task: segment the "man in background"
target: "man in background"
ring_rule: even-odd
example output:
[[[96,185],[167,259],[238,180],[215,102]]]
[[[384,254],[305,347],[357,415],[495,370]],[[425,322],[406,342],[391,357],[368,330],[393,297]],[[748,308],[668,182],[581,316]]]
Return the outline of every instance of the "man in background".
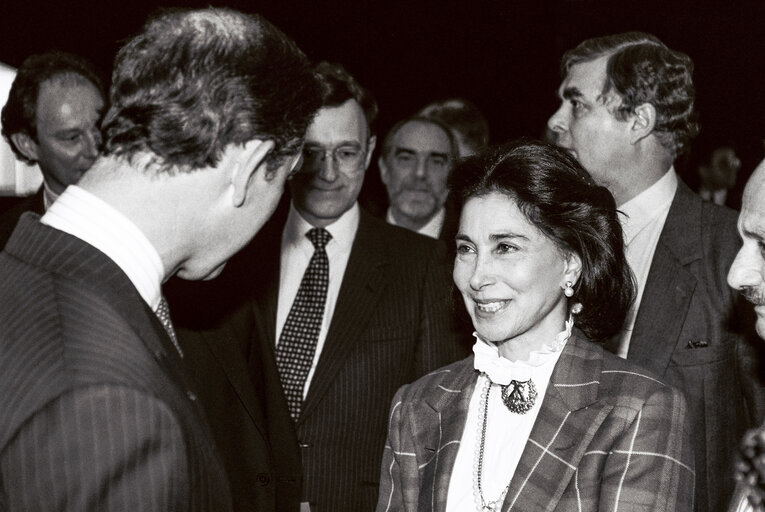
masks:
[[[489,126],[485,117],[475,104],[466,99],[460,98],[452,98],[435,102],[423,107],[417,115],[431,118],[440,121],[451,128],[455,136],[458,147],[459,158],[464,158],[480,151],[489,145]]]
[[[322,106],[306,133],[302,168],[289,183],[292,199],[285,218],[275,219],[254,239],[246,264],[250,266],[257,334],[251,365],[252,377],[262,382],[271,439],[278,442],[282,464],[288,465],[282,478],[302,481],[302,508],[317,511],[374,510],[377,500],[380,466],[387,430],[387,409],[397,388],[421,375],[465,355],[457,337],[450,307],[451,282],[443,248],[438,242],[380,221],[361,209],[356,201],[377,140],[371,127],[378,108],[373,98],[338,64],[320,63],[315,68],[322,84]]]
[[[400,226],[433,238],[439,238],[442,232],[446,215],[445,205],[448,194],[447,180],[455,161],[458,157],[457,146],[448,127],[438,121],[423,117],[415,117],[398,122],[386,136],[378,163],[382,181],[386,187],[389,203],[386,219],[388,223]]]
[[[105,105],[105,96],[101,82],[94,68],[79,56],[61,52],[50,52],[29,56],[19,69],[9,92],[8,100],[2,110],[2,133],[19,160],[29,165],[38,164],[43,176],[43,185],[37,193],[16,205],[0,218],[0,248],[4,245],[22,213],[29,210],[41,215],[69,185],[76,183],[93,164],[100,153],[101,137],[99,125]]]
[[[636,277],[638,293],[620,335],[607,346],[610,350],[654,372],[668,383],[683,390],[688,401],[695,435],[696,511],[724,510],[733,490],[733,455],[742,433],[762,419],[765,408],[765,392],[758,378],[756,346],[746,308],[726,284],[726,274],[741,243],[735,237],[736,212],[704,202],[679,180],[672,164],[698,132],[694,108],[693,63],[686,54],[672,50],[650,34],[628,33],[586,40],[565,54],[562,61],[563,82],[557,90],[562,104],[547,123],[557,136],[557,144],[571,152],[599,183],[611,191],[621,212],[627,259]]]
[[[319,104],[318,86],[306,58],[291,40],[264,19],[224,9],[173,12],[154,19],[116,55],[111,106],[104,120],[105,151],[78,184],[69,186],[43,216],[25,213],[0,256],[0,498],[1,510],[169,510],[225,512],[233,508],[228,476],[172,324],[159,285],[173,273],[190,280],[216,277],[230,257],[251,239],[272,213],[282,195],[284,183],[298,162],[305,130]]]

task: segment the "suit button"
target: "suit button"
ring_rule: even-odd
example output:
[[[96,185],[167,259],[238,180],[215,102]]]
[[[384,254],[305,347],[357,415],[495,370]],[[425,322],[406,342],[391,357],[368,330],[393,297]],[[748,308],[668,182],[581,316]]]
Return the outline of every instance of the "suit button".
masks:
[[[258,473],[256,476],[256,480],[259,485],[263,486],[267,486],[270,482],[270,478],[268,474],[266,473]]]
[[[187,391],[187,397],[192,401],[196,401],[197,397],[192,391],[188,390]]]
[[[311,444],[307,443],[301,443],[299,444],[300,448],[306,449],[311,447]]]

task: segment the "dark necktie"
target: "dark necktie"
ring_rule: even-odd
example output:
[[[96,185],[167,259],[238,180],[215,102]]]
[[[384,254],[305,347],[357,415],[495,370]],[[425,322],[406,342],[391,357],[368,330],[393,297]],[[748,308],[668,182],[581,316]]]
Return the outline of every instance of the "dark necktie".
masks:
[[[329,262],[325,247],[331,237],[330,233],[322,228],[313,228],[306,235],[313,244],[315,251],[304,274],[294,301],[282,330],[276,352],[276,361],[291,416],[295,422],[299,419],[305,383],[312,364],[323,319],[329,279]]]
[[[181,358],[183,358],[183,353],[177,339],[170,317],[168,304],[164,297],[161,297],[161,299],[155,313],[162,324],[178,352]]]

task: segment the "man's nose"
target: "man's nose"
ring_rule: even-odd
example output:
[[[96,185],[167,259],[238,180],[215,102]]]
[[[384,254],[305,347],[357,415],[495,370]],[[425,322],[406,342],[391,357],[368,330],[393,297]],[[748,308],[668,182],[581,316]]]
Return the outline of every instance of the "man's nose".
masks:
[[[90,131],[86,133],[84,138],[85,140],[83,154],[88,158],[93,159],[97,158],[100,153],[101,149],[101,143],[102,141],[100,132],[96,129]]]
[[[427,163],[426,159],[418,159],[416,164],[415,171],[415,177],[419,179],[423,179],[427,177],[428,173],[427,168]]]
[[[319,177],[325,181],[332,182],[337,178],[337,170],[336,166],[335,161],[332,154],[325,154],[323,158],[317,164],[319,168],[317,173]]]
[[[565,104],[561,103],[560,107],[558,108],[548,120],[547,125],[549,129],[556,133],[562,133],[566,131],[567,127],[564,112]]]
[[[730,268],[727,278],[728,283],[731,288],[738,290],[750,287],[756,287],[763,284],[762,268],[765,263],[762,258],[752,254],[753,250],[744,245],[739,251]]]

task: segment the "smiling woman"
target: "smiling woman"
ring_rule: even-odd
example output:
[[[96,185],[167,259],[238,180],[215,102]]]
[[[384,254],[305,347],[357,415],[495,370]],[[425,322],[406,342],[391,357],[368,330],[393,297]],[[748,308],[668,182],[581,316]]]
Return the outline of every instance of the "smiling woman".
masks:
[[[463,162],[452,175],[451,190],[462,207],[453,277],[475,327],[474,355],[401,388],[393,401],[382,469],[379,510],[604,510],[691,510],[693,498],[693,464],[685,402],[681,394],[639,368],[605,351],[597,342],[617,334],[634,294],[633,278],[624,258],[622,235],[612,195],[595,184],[581,166],[565,151],[539,142],[518,142],[484,152]]]

